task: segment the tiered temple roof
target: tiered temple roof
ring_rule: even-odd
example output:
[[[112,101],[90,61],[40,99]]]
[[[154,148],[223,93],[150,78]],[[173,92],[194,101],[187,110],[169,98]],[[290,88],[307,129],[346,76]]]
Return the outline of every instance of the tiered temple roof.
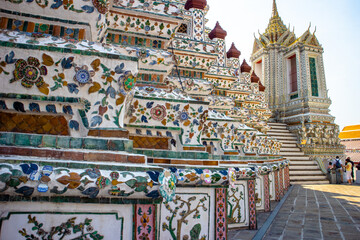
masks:
[[[205,31],[207,0],[143,1],[139,0],[105,1],[88,1],[22,1],[7,1],[1,6],[0,41],[1,49],[0,82],[0,207],[5,216],[10,216],[16,207],[17,218],[11,217],[2,221],[12,226],[9,239],[16,239],[20,236],[49,234],[61,227],[70,239],[88,236],[99,239],[187,239],[206,239],[210,238],[225,239],[228,226],[256,229],[256,209],[270,211],[270,191],[274,199],[279,200],[289,186],[288,161],[279,156],[281,143],[265,134],[268,110],[260,83],[251,81],[251,69],[245,62],[240,66],[240,53],[233,44],[228,51],[225,44],[226,32],[217,24],[210,34]],[[46,229],[41,234],[32,224]],[[85,231],[77,231],[78,226],[87,226]],[[226,211],[234,206],[232,213]],[[60,227],[50,226],[56,222]]]

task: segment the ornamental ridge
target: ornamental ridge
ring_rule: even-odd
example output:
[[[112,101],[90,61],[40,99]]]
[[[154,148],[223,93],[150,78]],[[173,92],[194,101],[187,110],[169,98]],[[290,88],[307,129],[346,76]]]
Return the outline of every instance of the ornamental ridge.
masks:
[[[282,34],[288,30],[287,28],[280,17],[277,8],[276,1],[274,0],[273,1],[272,15],[269,21],[268,27],[266,29],[264,35],[265,36],[272,42],[276,42],[280,37]]]

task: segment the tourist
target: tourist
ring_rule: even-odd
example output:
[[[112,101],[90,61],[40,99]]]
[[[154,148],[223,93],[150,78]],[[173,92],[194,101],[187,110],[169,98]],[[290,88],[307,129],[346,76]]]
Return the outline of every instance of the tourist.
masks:
[[[342,168],[343,166],[340,158],[338,157],[340,156],[336,156],[336,157],[333,163],[334,167],[336,171],[336,183],[340,184],[341,183],[343,182],[343,175],[342,177],[343,172]]]
[[[348,157],[345,161],[345,162],[346,178],[348,183],[351,184],[352,184],[352,165],[349,158]]]
[[[329,181],[331,181],[331,172],[333,168],[333,165],[331,161],[328,163],[327,172],[327,176]]]
[[[349,158],[351,157],[347,157],[347,161],[348,159],[352,166],[351,169],[351,174],[352,182],[355,182],[354,171],[354,164],[355,166],[354,162]]]
[[[328,165],[327,169],[328,173],[329,171],[330,173],[333,168],[334,167],[331,161],[330,161]]]

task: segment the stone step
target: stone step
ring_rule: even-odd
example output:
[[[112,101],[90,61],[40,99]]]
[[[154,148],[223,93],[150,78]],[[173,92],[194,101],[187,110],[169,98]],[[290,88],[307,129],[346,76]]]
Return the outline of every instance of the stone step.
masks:
[[[296,152],[285,151],[287,152],[280,151],[280,155],[285,156],[283,157],[292,156],[304,156],[304,153],[300,151]]]
[[[293,165],[291,163],[289,167],[290,171],[296,170],[295,171],[303,170],[307,171],[305,170],[319,170],[318,166],[316,164],[312,165]]]
[[[288,131],[289,130],[285,127],[281,126],[272,126],[269,131],[273,131],[284,130]]]
[[[317,166],[316,163],[315,163],[312,161],[298,161],[294,162],[290,162],[290,165],[295,166],[303,165],[308,166]]]
[[[287,156],[289,157],[285,157],[292,162],[293,161],[310,161],[308,156]],[[311,162],[313,162],[312,160]]]
[[[281,133],[285,132],[289,132],[290,131],[286,128],[282,127],[271,127],[271,129],[267,131],[269,132],[267,133],[272,132],[277,132]]]
[[[324,175],[321,171],[320,169],[310,170],[292,170],[294,169],[290,170],[289,174],[291,175],[289,176],[309,176],[307,175],[314,176],[320,175],[322,176]]]
[[[295,137],[297,136],[292,133],[290,132],[285,132],[281,133],[273,132],[269,131],[267,134],[271,136],[290,136]]]
[[[329,181],[327,180],[311,181],[313,180],[305,181],[292,181],[291,179],[290,184],[295,185],[293,184],[309,185],[325,184],[329,184]]]
[[[269,137],[277,139],[280,141],[285,140],[296,140],[297,142],[297,137],[292,135],[269,135]]]
[[[295,144],[296,145],[297,144],[297,140],[281,140],[280,142],[283,144]]]
[[[324,175],[318,175],[314,176],[291,176],[291,181],[305,181],[310,180],[314,181],[319,180],[327,180],[326,176]]]
[[[273,122],[269,122],[269,125],[272,126],[287,126],[287,124],[285,123]]]
[[[297,148],[300,149],[298,148],[296,143],[282,143],[282,148]]]
[[[291,132],[287,129],[281,129],[283,128],[275,129],[277,128],[272,128],[267,132],[270,133],[287,133]]]
[[[280,149],[280,153],[283,152],[300,152],[301,150],[299,148],[295,147],[281,147]]]
[[[283,139],[284,140],[288,140],[289,142],[289,140],[297,142],[297,138],[294,136],[278,136],[274,137],[276,136],[270,136],[280,141],[281,143]]]
[[[279,141],[284,140],[297,140],[297,137],[293,135],[284,135],[286,134],[282,135],[274,135],[268,134],[271,138],[275,138],[279,140]]]
[[[290,184],[328,184],[329,182],[326,177],[319,168],[318,165],[302,152],[300,148],[298,148],[297,141],[297,136],[289,131],[286,124],[280,123],[268,123],[271,128],[268,132],[268,135],[278,140],[282,143],[280,150],[280,155],[291,161],[290,162]]]
[[[272,128],[270,129],[284,129],[285,130],[286,129],[287,131],[287,125],[285,124],[282,125],[278,124],[270,124],[268,125]]]

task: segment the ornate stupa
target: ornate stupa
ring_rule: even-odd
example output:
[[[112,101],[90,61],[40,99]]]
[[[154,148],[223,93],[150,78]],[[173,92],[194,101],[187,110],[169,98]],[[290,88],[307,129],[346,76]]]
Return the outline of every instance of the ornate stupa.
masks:
[[[334,122],[335,118],[330,113],[329,107],[331,103],[327,89],[324,69],[323,52],[324,50],[320,44],[314,32],[310,32],[310,27],[299,37],[295,37],[295,33],[285,26],[278,12],[276,2],[274,0],[271,17],[267,28],[264,33],[255,38],[251,59],[253,68],[261,83],[265,86],[266,100],[272,112],[272,121],[282,122],[287,124],[287,128],[297,136],[297,142],[305,154],[309,155],[311,159],[323,162],[336,156],[343,154],[343,148],[340,144],[338,136],[339,132],[339,127]]]
[[[109,1],[104,0],[82,1],[18,1],[3,1],[0,22],[0,206],[2,213],[0,239],[49,239],[56,235],[63,239],[227,239],[228,228],[257,228],[256,211],[270,211],[270,200],[280,200],[290,185],[288,161],[279,155],[281,143],[267,134],[270,111],[266,102],[264,88],[260,80],[253,81],[255,73],[245,62],[240,66],[240,51],[233,45],[228,49],[225,43],[226,31],[217,23],[213,30],[206,27],[208,7],[206,0],[182,0],[160,1],[137,0]]]

